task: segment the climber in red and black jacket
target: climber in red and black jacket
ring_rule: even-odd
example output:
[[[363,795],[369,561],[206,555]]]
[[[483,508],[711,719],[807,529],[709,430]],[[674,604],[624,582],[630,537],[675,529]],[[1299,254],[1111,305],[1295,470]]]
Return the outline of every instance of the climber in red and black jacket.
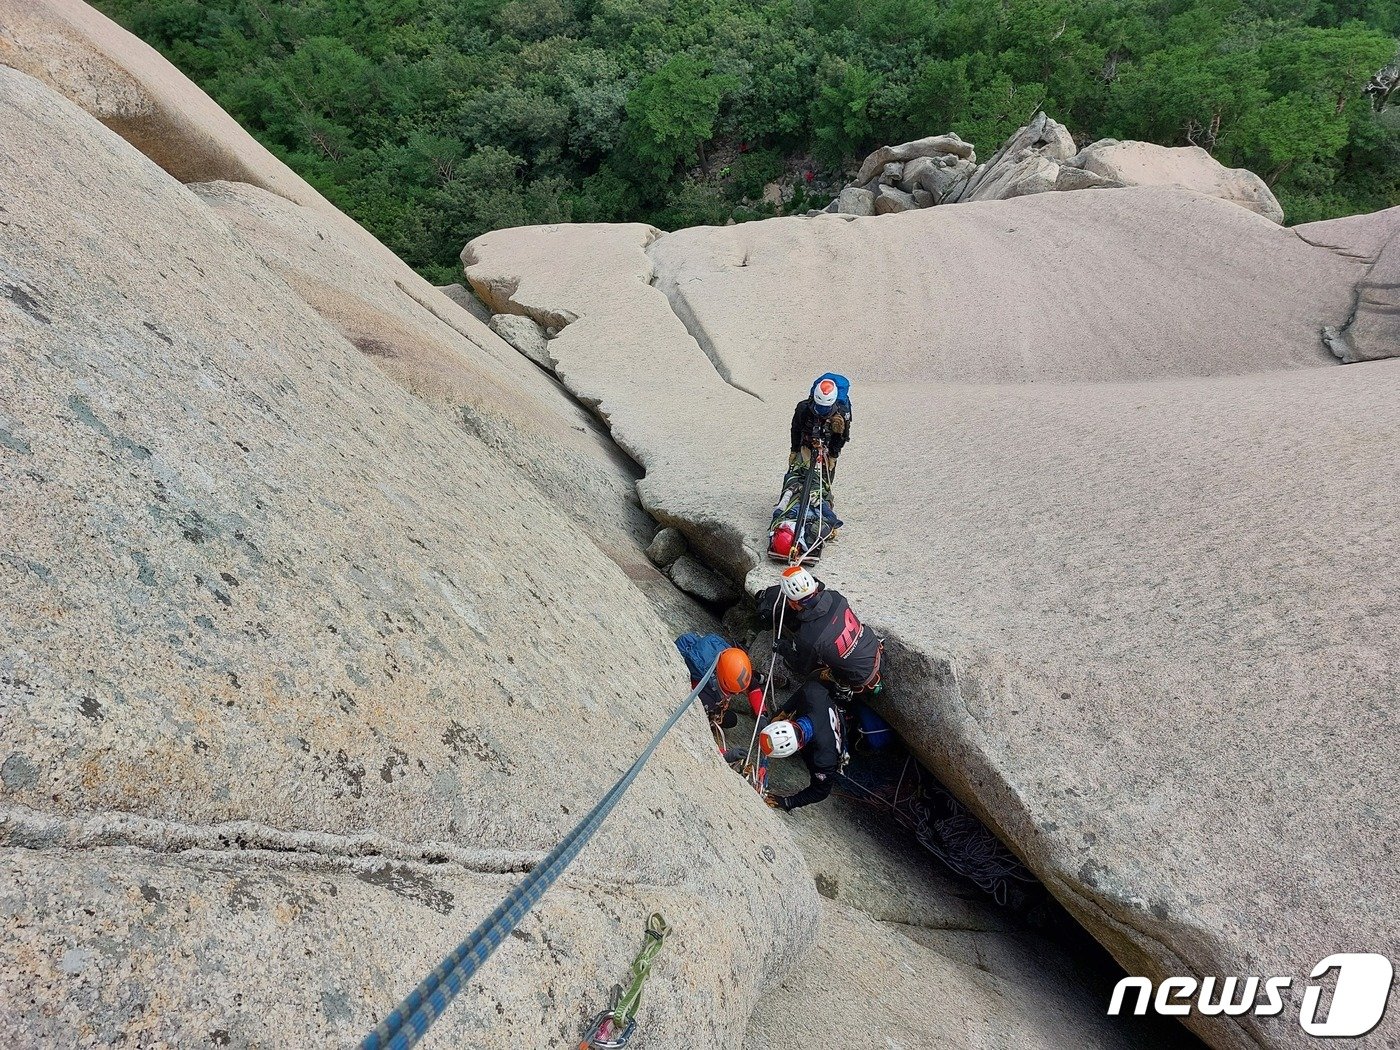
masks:
[[[880,691],[883,645],[874,631],[864,626],[841,593],[827,588],[802,566],[790,566],[783,572],[780,584],[764,589],[754,600],[760,626],[773,627],[782,613],[783,637],[775,639],[774,648],[795,676],[806,676],[819,669],[828,671],[833,681],[855,692],[877,695]],[[784,612],[779,605],[785,600],[788,606]]]
[[[846,759],[846,737],[845,716],[834,702],[827,686],[816,680],[803,685],[788,702],[794,712],[791,718],[771,722],[760,734],[760,749],[768,758],[784,758],[796,754],[801,757],[809,772],[809,786],[789,796],[766,792],[763,799],[771,806],[788,811],[822,801],[830,795],[836,775],[841,771]]]

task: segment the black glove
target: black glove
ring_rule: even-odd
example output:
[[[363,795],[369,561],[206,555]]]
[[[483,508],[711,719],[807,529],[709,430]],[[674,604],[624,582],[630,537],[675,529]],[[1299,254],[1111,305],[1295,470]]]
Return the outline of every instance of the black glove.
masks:
[[[795,640],[791,638],[782,638],[777,641],[774,646],[774,652],[786,663],[791,667],[795,661],[797,656],[797,644]]]
[[[761,628],[768,628],[774,626],[774,606],[780,593],[778,586],[772,586],[758,593],[754,600],[754,609],[756,620]]]

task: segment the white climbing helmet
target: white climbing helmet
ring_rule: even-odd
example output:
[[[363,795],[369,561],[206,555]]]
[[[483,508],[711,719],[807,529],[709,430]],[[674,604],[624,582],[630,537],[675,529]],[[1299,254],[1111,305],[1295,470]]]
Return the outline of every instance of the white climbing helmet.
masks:
[[[838,391],[837,384],[829,378],[823,378],[813,385],[812,398],[815,404],[819,409],[828,410],[836,403]]]
[[[795,754],[799,749],[799,741],[797,731],[791,721],[782,720],[776,721],[765,727],[760,735],[760,748],[764,755],[773,758],[784,758]]]
[[[791,566],[783,571],[780,583],[781,591],[789,601],[799,603],[817,593],[818,589],[818,584],[814,577],[803,566]]]

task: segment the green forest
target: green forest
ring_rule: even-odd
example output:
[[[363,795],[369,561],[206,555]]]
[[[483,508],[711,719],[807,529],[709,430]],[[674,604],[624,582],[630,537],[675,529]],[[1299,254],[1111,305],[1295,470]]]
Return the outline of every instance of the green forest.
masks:
[[[776,209],[759,201],[766,182],[796,177],[789,212],[823,205],[847,168],[876,146],[954,130],[986,157],[1041,108],[1085,142],[1105,136],[1205,147],[1226,165],[1247,167],[1266,178],[1293,223],[1400,205],[1400,104],[1379,111],[1362,89],[1397,53],[1400,5],[1393,0],[97,0],[98,7],[166,54],[280,158],[437,284],[457,279],[460,246],[487,229],[539,222],[644,220],[665,228],[759,217]]]

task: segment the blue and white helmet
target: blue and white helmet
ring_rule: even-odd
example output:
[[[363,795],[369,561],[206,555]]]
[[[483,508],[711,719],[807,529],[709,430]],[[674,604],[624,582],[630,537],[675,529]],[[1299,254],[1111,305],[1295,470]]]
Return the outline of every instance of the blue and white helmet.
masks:
[[[814,406],[818,414],[825,415],[829,413],[837,402],[839,394],[837,383],[829,377],[825,376],[816,381],[813,385],[811,395]]]

